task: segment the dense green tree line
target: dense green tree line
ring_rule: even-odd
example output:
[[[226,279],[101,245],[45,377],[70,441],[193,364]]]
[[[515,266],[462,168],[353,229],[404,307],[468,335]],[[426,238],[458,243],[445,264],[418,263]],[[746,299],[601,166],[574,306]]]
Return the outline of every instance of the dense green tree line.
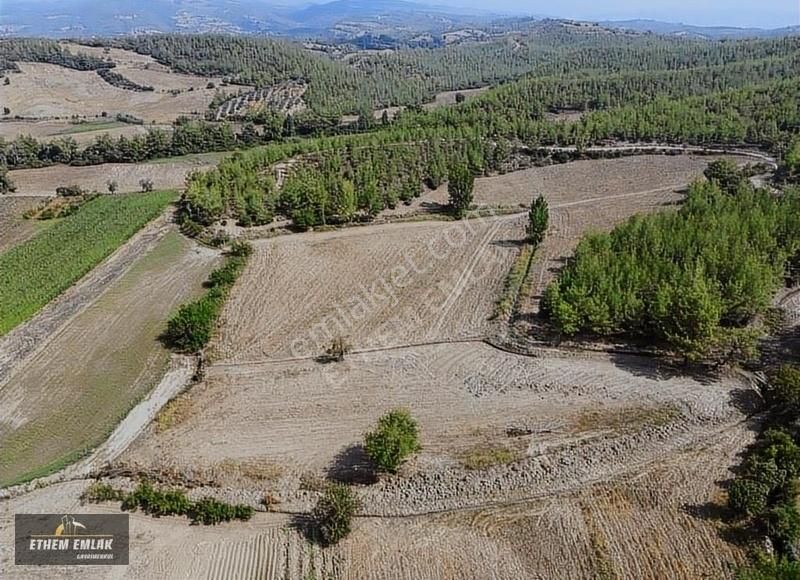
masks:
[[[114,63],[100,58],[83,53],[74,53],[64,49],[56,40],[34,38],[6,39],[0,39],[0,73],[7,71],[18,71],[17,62],[30,62],[54,64],[81,71],[96,70],[115,67]]]
[[[717,354],[724,358],[747,353],[753,345],[746,326],[767,308],[776,289],[783,285],[788,263],[800,252],[800,193],[794,190],[777,199],[765,190],[755,190],[744,180],[724,191],[716,180],[692,185],[685,204],[677,211],[635,217],[611,232],[589,236],[582,241],[556,281],[547,289],[542,304],[543,312],[560,332],[569,335],[588,333],[604,336],[624,335],[659,340],[676,352],[694,360]]]
[[[638,72],[646,76],[648,71],[674,71],[676,78],[646,79],[629,78],[628,83],[647,83],[651,92],[673,83],[682,95],[690,94],[692,88],[728,88],[768,79],[791,70],[794,64],[788,56],[796,53],[800,47],[798,39],[751,40],[720,42],[695,41],[644,35],[610,34],[589,34],[553,24],[529,34],[515,34],[480,43],[466,43],[434,49],[409,49],[383,53],[354,53],[339,61],[307,51],[300,44],[272,39],[215,35],[154,35],[94,41],[96,45],[112,45],[150,55],[159,61],[180,71],[206,75],[221,75],[233,82],[265,86],[289,79],[304,80],[310,85],[305,98],[315,113],[336,115],[384,106],[421,104],[432,99],[435,93],[500,83],[530,74],[533,79],[549,78],[541,94],[562,94],[562,98],[542,102],[547,106],[590,104],[612,105],[620,101],[611,93],[599,92],[585,99],[599,76]],[[583,83],[582,98],[564,99],[573,80]],[[724,67],[734,63],[742,63],[741,67],[728,69],[724,75],[715,75],[715,68]],[[680,74],[690,69],[699,69],[697,73]],[[692,80],[706,74],[706,80]],[[586,84],[581,78],[595,78]]]
[[[551,145],[584,146],[609,140],[734,145],[749,143],[775,149],[785,148],[800,124],[800,81],[793,79],[679,99],[658,98],[650,102],[588,113],[579,122],[567,123],[540,117],[523,98],[498,100],[496,90],[469,103],[430,112],[408,111],[391,124],[366,133],[277,143],[245,152],[221,163],[219,168],[192,181],[186,205],[211,220],[227,215],[226,208],[241,206],[230,198],[247,189],[255,206],[281,211],[305,225],[349,220],[359,214],[372,215],[416,194],[424,181],[434,188],[443,182],[452,163],[464,162],[474,174],[495,172],[519,143],[534,147]],[[302,157],[283,187],[287,191],[276,200],[272,189],[260,187],[256,178],[276,162]],[[348,201],[350,182],[357,192],[355,215]],[[524,93],[523,82],[502,88],[506,95],[516,85]]]

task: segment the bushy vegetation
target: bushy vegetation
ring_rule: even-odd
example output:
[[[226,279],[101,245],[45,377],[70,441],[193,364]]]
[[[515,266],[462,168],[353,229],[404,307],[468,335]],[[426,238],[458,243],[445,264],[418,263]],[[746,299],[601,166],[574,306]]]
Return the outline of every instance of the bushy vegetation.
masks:
[[[359,506],[359,501],[350,487],[339,483],[335,483],[327,486],[319,499],[312,512],[312,522],[315,539],[325,546],[335,545],[348,536],[352,528],[352,520]]]
[[[747,328],[748,324],[768,307],[773,294],[784,282],[787,265],[800,249],[800,197],[795,191],[778,198],[763,190],[755,190],[744,182],[732,190],[722,191],[717,182],[692,185],[685,204],[677,211],[633,218],[610,233],[590,235],[583,240],[558,278],[547,290],[542,305],[543,311],[555,327],[564,334],[591,333],[603,336],[624,335],[658,340],[688,359],[700,359],[714,355],[722,358],[751,356],[755,338]]]
[[[111,501],[122,501],[125,497],[125,493],[108,484],[96,481],[87,488],[81,496],[83,500],[96,503]]]
[[[737,572],[736,580],[800,580],[800,562],[782,558],[777,559],[765,557],[753,566],[742,569]]]
[[[546,234],[549,224],[549,208],[546,199],[540,195],[533,201],[528,215],[529,219],[527,227],[527,232],[528,242],[533,245],[537,246],[542,243]]]
[[[232,252],[228,254],[224,265],[210,274],[206,286],[208,290],[203,297],[182,306],[169,320],[162,339],[166,345],[175,350],[185,352],[197,352],[206,346],[211,338],[218,318],[230,290],[247,263],[247,257],[252,251],[251,245],[241,241],[233,247]]]
[[[95,482],[82,497],[92,502],[113,501],[121,501],[121,508],[126,511],[140,511],[155,517],[175,515],[185,515],[190,518],[193,524],[215,525],[219,523],[235,520],[247,521],[251,518],[255,510],[250,506],[242,504],[231,505],[212,498],[203,498],[197,501],[191,501],[182,490],[158,488],[146,481],[142,481],[128,494],[107,484]]]
[[[450,169],[448,176],[448,189],[450,210],[457,219],[463,218],[472,205],[474,184],[474,176],[466,165],[456,165]]]
[[[777,552],[777,558],[765,555],[753,568],[741,571],[739,578],[790,578],[793,568],[781,559],[785,556],[794,560],[800,538],[800,512],[797,507],[800,470],[800,447],[797,443],[797,395],[800,391],[800,369],[795,366],[784,366],[769,373],[764,393],[767,406],[764,422],[768,427],[761,433],[756,443],[749,451],[728,491],[728,506],[740,519],[741,525],[758,534],[769,535]]]
[[[408,410],[402,409],[396,409],[383,416],[379,419],[375,430],[365,435],[364,447],[367,454],[380,471],[395,472],[404,460],[420,449],[418,426]]]
[[[147,194],[136,194],[116,197],[102,196],[85,203],[79,211],[39,233],[33,238],[0,254],[0,326],[0,336],[27,319],[73,284],[146,224],[160,214],[175,196],[174,192],[154,192]]]

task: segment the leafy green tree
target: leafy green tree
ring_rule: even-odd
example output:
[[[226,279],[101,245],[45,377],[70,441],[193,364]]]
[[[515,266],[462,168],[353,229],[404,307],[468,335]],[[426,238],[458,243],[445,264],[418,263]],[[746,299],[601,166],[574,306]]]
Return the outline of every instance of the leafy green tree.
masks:
[[[800,410],[800,368],[794,365],[787,364],[772,372],[768,375],[769,381],[763,394],[769,406],[774,407],[794,409],[795,411]]]
[[[789,546],[793,545],[800,537],[800,514],[794,504],[784,503],[771,508],[765,515],[767,533],[776,541],[783,550],[787,550]]]
[[[474,176],[465,165],[459,164],[451,167],[448,176],[448,184],[449,202],[451,210],[454,216],[459,219],[463,218],[470,207],[473,200]]]
[[[528,242],[535,246],[540,245],[544,239],[549,223],[549,213],[548,204],[545,198],[540,194],[532,203],[529,213],[529,222],[527,228]]]
[[[317,538],[321,544],[328,546],[337,544],[351,532],[352,526],[352,520],[359,506],[359,502],[351,488],[343,484],[335,483],[327,487],[312,511],[312,518]]]
[[[709,181],[717,183],[723,192],[731,195],[736,193],[747,179],[739,169],[735,162],[728,159],[722,159],[716,160],[710,163],[704,173],[704,174]]]
[[[738,514],[745,516],[753,516],[761,514],[767,507],[770,490],[769,486],[762,482],[747,478],[738,478],[733,481],[728,490],[728,506]]]
[[[788,179],[794,181],[800,178],[800,138],[795,138],[791,143],[784,157],[784,163],[787,176]]]
[[[366,434],[364,447],[367,454],[380,470],[394,473],[402,462],[420,449],[418,429],[417,423],[411,416],[408,410],[402,409],[396,409],[380,418],[375,430]]]
[[[800,562],[782,558],[765,557],[753,566],[744,568],[737,571],[736,580],[800,580]]]

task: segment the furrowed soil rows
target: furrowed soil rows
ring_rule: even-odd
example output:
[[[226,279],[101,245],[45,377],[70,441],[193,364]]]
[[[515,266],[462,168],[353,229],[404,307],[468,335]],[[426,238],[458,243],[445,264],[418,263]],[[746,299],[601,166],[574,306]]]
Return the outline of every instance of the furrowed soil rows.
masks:
[[[256,242],[256,252],[225,307],[220,335],[212,349],[215,357],[228,362],[321,355],[334,336],[345,336],[354,348],[372,348],[438,340],[451,340],[485,334],[504,276],[516,254],[516,245],[523,235],[522,218],[508,216],[449,224],[433,223],[392,224],[324,233],[309,233]]]
[[[257,513],[251,522],[208,527],[187,525],[185,518],[153,518],[131,513],[131,565],[123,569],[120,577],[131,580],[168,578],[302,580],[312,577],[348,580],[409,578],[438,580],[535,578],[561,580],[609,578],[645,580],[713,578],[732,578],[735,566],[745,562],[744,549],[725,541],[725,525],[714,516],[725,503],[721,483],[732,477],[731,467],[738,463],[740,450],[753,441],[754,431],[744,423],[704,440],[690,450],[661,458],[643,469],[566,493],[520,503],[402,519],[360,518],[354,522],[354,533],[338,546],[323,553],[290,528],[287,516]],[[79,481],[55,486],[0,503],[0,575],[13,580],[49,578],[47,569],[13,567],[13,513],[118,513],[116,505],[80,505],[78,498],[90,481]],[[102,567],[65,568],[62,578],[107,578]]]
[[[168,354],[157,341],[166,319],[177,305],[200,291],[201,284],[215,260],[216,252],[197,248],[176,233],[169,233],[156,247],[138,260],[130,270],[112,284],[98,300],[63,327],[44,349],[15,371],[0,392],[0,484],[4,485],[55,469],[71,461],[98,444],[137,401],[157,382],[168,361]]]
[[[378,417],[393,407],[408,407],[421,424],[424,449],[418,461],[419,473],[367,489],[364,496],[371,513],[415,513],[502,498],[530,496],[551,487],[568,487],[575,482],[610,474],[631,460],[642,461],[673,446],[685,444],[742,417],[731,404],[731,389],[744,387],[739,381],[722,379],[701,383],[635,359],[526,357],[505,353],[480,343],[459,343],[397,349],[350,356],[344,363],[324,365],[313,361],[209,366],[205,383],[190,392],[187,419],[165,431],[152,434],[138,442],[125,459],[129,463],[194,471],[211,470],[223,461],[252,461],[281,466],[285,476],[345,472],[364,462],[356,445]],[[519,469],[520,479],[502,466],[470,478],[457,466],[473,448],[513,448],[527,463]],[[568,468],[541,471],[551,454],[554,462],[572,455]]]

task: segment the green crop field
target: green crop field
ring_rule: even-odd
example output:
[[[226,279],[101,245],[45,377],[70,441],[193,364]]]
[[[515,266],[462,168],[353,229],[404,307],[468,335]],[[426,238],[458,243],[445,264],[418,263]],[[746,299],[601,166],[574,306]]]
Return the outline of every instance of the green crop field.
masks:
[[[26,242],[0,255],[0,336],[31,317],[44,306],[68,288],[150,221],[160,214],[175,197],[175,193],[168,191],[122,196],[102,196],[88,203],[77,213],[52,226]]]

